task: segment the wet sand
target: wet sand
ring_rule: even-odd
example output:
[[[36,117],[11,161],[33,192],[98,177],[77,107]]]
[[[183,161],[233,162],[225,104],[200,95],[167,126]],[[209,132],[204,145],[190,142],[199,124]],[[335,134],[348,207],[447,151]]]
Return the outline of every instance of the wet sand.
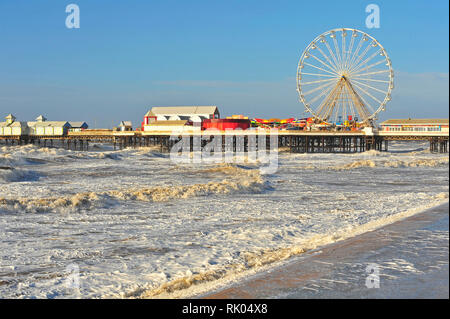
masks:
[[[288,263],[263,273],[254,275],[241,282],[201,296],[203,298],[229,299],[234,298],[390,298],[449,298],[449,204],[446,203],[376,230],[347,239],[291,259]],[[379,268],[379,288],[371,270],[366,268],[370,263]],[[373,285],[369,289],[366,284]]]

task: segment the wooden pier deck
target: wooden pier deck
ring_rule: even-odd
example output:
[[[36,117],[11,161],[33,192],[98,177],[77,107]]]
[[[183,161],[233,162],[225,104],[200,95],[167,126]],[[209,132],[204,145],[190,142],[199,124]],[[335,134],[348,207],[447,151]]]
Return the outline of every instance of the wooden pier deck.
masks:
[[[36,135],[0,136],[0,144],[7,145],[18,145],[33,144],[45,147],[62,147],[77,150],[89,150],[89,143],[109,143],[113,145],[115,150],[127,147],[160,146],[161,151],[168,151],[183,138],[192,146],[195,138],[200,141],[202,147],[211,142],[214,136],[221,136],[223,149],[231,147],[234,151],[239,143],[244,144],[244,150],[247,150],[249,145],[254,146],[258,149],[262,147],[269,149],[276,141],[278,147],[288,147],[291,152],[310,153],[320,152],[325,153],[341,153],[362,152],[373,149],[381,151],[387,151],[389,141],[398,140],[425,140],[430,142],[430,151],[444,153],[448,152],[448,146],[449,136],[448,132],[421,132],[417,133],[405,132],[390,132],[376,131],[370,135],[362,131],[306,131],[282,130],[277,131],[251,130],[218,131],[214,132],[208,131],[171,132],[163,131],[116,131],[104,129],[96,130],[86,130],[78,132],[69,132],[65,135],[57,136],[48,135],[40,136]]]

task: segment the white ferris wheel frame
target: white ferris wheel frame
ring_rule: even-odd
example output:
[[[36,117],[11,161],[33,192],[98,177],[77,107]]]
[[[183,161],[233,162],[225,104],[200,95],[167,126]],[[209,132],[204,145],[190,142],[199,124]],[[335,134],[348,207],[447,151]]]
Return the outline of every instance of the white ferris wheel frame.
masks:
[[[379,52],[385,59],[380,61],[375,64],[380,64],[385,62],[388,69],[382,72],[388,73],[388,79],[385,81],[370,79],[374,81],[384,82],[388,83],[386,92],[381,92],[385,95],[383,100],[377,99],[373,99],[379,104],[377,108],[371,106],[366,115],[360,122],[368,122],[376,120],[378,113],[385,110],[387,102],[391,100],[391,93],[394,86],[394,75],[391,61],[385,49],[375,38],[364,32],[353,28],[336,28],[325,32],[315,38],[305,49],[299,61],[297,71],[297,89],[300,101],[303,103],[307,111],[311,113],[316,119],[323,121],[328,120],[321,117],[308,102],[303,91],[302,75],[309,74],[302,71],[306,59],[313,55],[309,51],[318,48],[317,43],[329,36],[333,38],[334,46],[337,51],[335,56],[325,57],[321,49],[322,56],[319,58],[314,56],[315,59],[321,63],[319,67],[307,64],[326,73],[319,75],[325,79],[314,81],[317,83],[327,83],[319,86],[309,91],[306,95],[316,91],[320,95],[325,96],[330,94],[330,91],[326,92],[322,90],[326,85],[335,79],[338,81],[339,76],[342,76],[344,71],[349,72],[358,79],[363,80],[356,74],[359,69],[357,67],[363,66]],[[351,43],[352,47],[354,43],[355,32],[361,38],[359,42],[362,42],[364,38],[372,41],[366,48],[364,54],[357,56],[360,46],[352,53],[350,48],[350,54],[344,60],[345,40],[348,31],[352,38]],[[341,32],[344,48],[340,48],[336,43],[336,33]],[[368,96],[374,97],[369,92],[367,87],[362,88],[360,82],[356,81],[355,85]],[[369,57],[363,57],[371,47],[379,47],[379,50]],[[364,98],[358,96],[359,100],[364,104],[368,104]],[[333,54],[329,47],[329,43],[326,43],[329,53]],[[369,65],[362,69],[368,70],[373,66]],[[339,57],[339,49],[342,49],[342,55]],[[372,87],[371,89],[380,90]],[[312,81],[307,84],[312,84]],[[325,61],[321,60],[325,58]],[[365,60],[361,63],[364,58]]]

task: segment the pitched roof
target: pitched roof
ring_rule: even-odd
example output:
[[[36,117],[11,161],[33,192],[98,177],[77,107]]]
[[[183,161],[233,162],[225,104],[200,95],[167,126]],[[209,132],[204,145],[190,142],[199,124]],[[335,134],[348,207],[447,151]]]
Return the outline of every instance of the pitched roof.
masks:
[[[46,121],[47,119],[42,115],[40,115],[34,120],[39,121]]]
[[[190,118],[190,116],[182,115],[171,115],[173,116],[169,117],[169,120],[189,120]]]
[[[440,125],[438,124],[444,125],[448,125],[449,123],[449,119],[412,119],[408,118],[410,119],[389,119],[379,124],[382,125],[429,125],[427,124],[436,125]]]
[[[69,125],[70,124],[72,128],[78,128],[83,127],[83,126],[85,123],[87,127],[87,123],[85,122],[77,121],[79,122],[69,121]]]
[[[0,127],[25,127],[27,126],[27,122],[20,122],[16,121],[11,123],[4,122],[0,122]]]
[[[145,116],[153,116],[161,114],[162,115],[176,115],[181,114],[179,115],[188,114],[215,114],[218,110],[217,106],[166,106],[164,107],[154,107],[149,111],[147,112]]]
[[[25,122],[20,122],[16,121],[14,122],[9,126],[12,127],[26,127],[27,125],[27,123]]]
[[[189,122],[186,120],[168,120],[166,121],[158,121],[147,124],[144,126],[182,126]]]
[[[36,127],[60,127],[68,125],[70,125],[69,122],[65,121],[45,121],[43,122],[28,122],[29,127],[30,126],[32,125]],[[33,123],[35,124],[32,124]]]
[[[132,126],[132,122],[130,121],[121,121],[119,125],[120,126]]]
[[[192,115],[194,116],[190,116],[189,119],[190,121],[195,122],[200,122],[204,120],[205,119],[209,119],[205,116],[201,115]]]

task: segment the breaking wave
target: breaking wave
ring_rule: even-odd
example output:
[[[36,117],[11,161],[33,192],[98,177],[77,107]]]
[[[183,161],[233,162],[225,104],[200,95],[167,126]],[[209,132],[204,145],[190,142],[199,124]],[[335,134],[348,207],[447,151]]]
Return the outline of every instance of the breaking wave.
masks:
[[[202,169],[197,171],[197,172],[202,173],[221,173],[229,175],[242,175],[249,174],[251,175],[255,173],[250,169],[250,168],[239,165],[223,164],[221,165],[220,165],[209,168]]]
[[[287,248],[266,249],[255,252],[244,252],[240,254],[237,262],[231,263],[215,269],[208,270],[195,274],[190,273],[186,275],[164,283],[156,287],[139,288],[127,293],[123,294],[126,298],[165,298],[176,292],[180,292],[198,285],[208,283],[225,278],[233,276],[240,273],[258,268],[288,259],[290,257],[306,252],[309,248],[292,247]]]
[[[36,172],[24,169],[20,169],[12,167],[6,166],[0,166],[0,181],[9,182],[18,182],[31,181],[35,181],[39,180],[40,176]]]
[[[449,162],[449,158],[447,157],[443,157],[445,158],[431,159],[419,159],[411,161],[400,161],[402,160],[394,161],[389,161],[384,164],[385,167],[434,167],[446,164],[450,163]]]
[[[386,160],[388,161],[380,160],[358,160],[347,164],[329,167],[330,169],[341,170],[346,170],[363,167],[390,167],[394,168],[405,167],[434,167],[444,165],[449,163],[449,157],[442,157],[444,158],[432,159],[418,159],[410,161],[396,160]]]
[[[34,145],[26,145],[11,147],[5,146],[0,148],[0,164],[7,164],[16,166],[21,165],[43,164],[54,161],[59,162],[69,161],[75,159],[106,159],[119,160],[122,156],[121,151],[97,151],[91,152],[67,150],[62,148],[58,148],[38,147]]]
[[[31,212],[70,208],[74,209],[81,208],[88,209],[102,204],[107,204],[114,200],[130,200],[152,202],[158,202],[167,201],[171,199],[177,199],[218,194],[225,194],[246,192],[253,193],[258,193],[268,188],[257,170],[248,171],[237,167],[236,172],[240,172],[241,174],[232,178],[216,182],[210,182],[202,184],[183,185],[173,186],[156,186],[144,188],[133,188],[121,190],[113,190],[101,192],[85,192],[61,197],[39,198],[22,198],[16,199],[0,198],[0,206],[13,208],[15,210]]]
[[[192,274],[189,270],[186,275],[174,279],[170,281],[151,286],[145,286],[125,293],[121,293],[122,297],[135,298],[184,298],[210,291],[218,286],[218,284],[224,284],[243,277],[249,274],[266,269],[286,260],[291,257],[305,253],[326,245],[365,233],[414,215],[425,210],[444,203],[448,201],[448,193],[441,193],[437,195],[429,198],[434,200],[427,204],[388,216],[383,217],[363,224],[328,234],[320,234],[314,235],[300,244],[289,247],[284,247],[268,249],[264,249],[254,252],[244,252],[232,263],[198,273]]]
[[[347,164],[331,167],[330,168],[337,170],[345,170],[357,168],[362,167],[376,167],[376,165],[375,161],[371,160],[359,160]]]

